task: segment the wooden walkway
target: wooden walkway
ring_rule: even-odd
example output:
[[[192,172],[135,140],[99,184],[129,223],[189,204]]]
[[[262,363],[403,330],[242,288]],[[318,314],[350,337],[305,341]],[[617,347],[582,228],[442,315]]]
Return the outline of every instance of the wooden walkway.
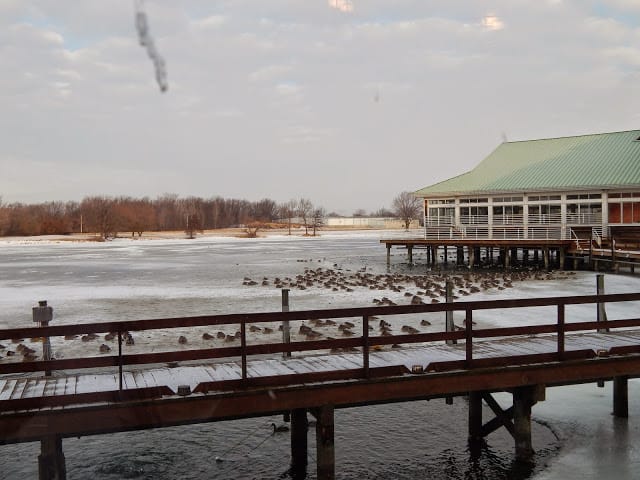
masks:
[[[119,387],[118,373],[84,373],[67,375],[63,373],[55,374],[51,377],[33,376],[0,379],[0,411],[6,412],[10,405],[20,406],[20,402],[9,402],[17,400],[117,391]],[[189,385],[192,391],[196,391],[199,385],[208,382],[222,382],[242,379],[242,366],[240,361],[184,366],[162,367],[125,371],[123,377],[124,390],[166,387],[175,395],[180,385]],[[308,355],[289,358],[257,359],[248,362],[248,378],[301,375],[309,373],[331,372],[363,368],[362,353]],[[465,361],[465,344],[453,345],[440,344],[407,347],[370,353],[370,364],[372,368],[397,366],[404,366],[408,372],[417,364],[429,372],[430,366],[441,362]],[[475,342],[473,354],[475,359],[514,357],[557,352],[557,335],[544,335],[531,338],[508,338]],[[610,333],[587,333],[566,335],[566,352],[591,350],[594,354],[608,352],[613,348],[640,345],[640,330],[629,330]],[[53,405],[38,409],[58,408]]]
[[[307,413],[316,417],[316,459],[318,480],[335,480],[334,409],[353,406],[467,395],[469,407],[469,440],[472,453],[487,435],[504,426],[514,438],[516,460],[530,461],[534,455],[531,439],[531,408],[544,398],[545,387],[613,379],[613,413],[620,418],[628,415],[627,380],[640,376],[640,318],[593,321],[565,321],[566,306],[586,304],[602,305],[614,302],[640,302],[640,293],[484,301],[189,317],[0,330],[0,340],[74,335],[107,332],[117,340],[118,354],[98,357],[0,363],[0,444],[40,441],[42,454],[38,457],[40,480],[65,479],[66,473],[62,442],[63,438],[288,413],[291,418],[291,472],[305,473],[307,465]],[[124,340],[133,332],[238,324],[240,345],[156,353],[123,353]],[[247,343],[247,333],[254,324],[281,321],[285,331],[289,322],[349,318],[350,337],[277,343]],[[398,317],[407,314],[463,311],[465,328],[457,330],[450,321],[450,331],[391,335],[370,335],[374,325],[400,321]],[[549,324],[501,328],[474,328],[474,311],[523,308],[554,307],[556,314]],[[491,395],[499,390],[513,394],[513,406],[504,411]],[[481,402],[485,402],[497,416],[483,424]]]

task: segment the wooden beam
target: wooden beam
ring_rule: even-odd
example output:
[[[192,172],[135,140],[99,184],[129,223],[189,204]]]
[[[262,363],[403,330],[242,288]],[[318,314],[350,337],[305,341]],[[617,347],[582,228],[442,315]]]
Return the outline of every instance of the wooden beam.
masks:
[[[482,426],[482,430],[481,432],[483,437],[488,435],[503,425],[511,435],[514,436],[514,428],[512,420],[513,416],[513,406],[505,410],[503,410],[489,392],[484,392],[482,396],[484,400],[494,413],[496,417]]]
[[[397,401],[436,398],[481,390],[506,390],[524,385],[546,384],[550,386],[589,382],[612,377],[612,373],[632,377],[640,376],[640,357],[637,353],[610,357],[505,367],[483,368],[417,375],[405,375],[382,379],[342,381],[280,387],[267,386],[229,392],[181,397],[174,396],[155,400],[143,400],[22,412],[4,412],[0,417],[0,444],[39,440],[44,436],[55,433],[64,436],[81,436],[130,430],[170,426],[276,414],[299,408],[313,408],[319,405],[331,404],[340,407]]]

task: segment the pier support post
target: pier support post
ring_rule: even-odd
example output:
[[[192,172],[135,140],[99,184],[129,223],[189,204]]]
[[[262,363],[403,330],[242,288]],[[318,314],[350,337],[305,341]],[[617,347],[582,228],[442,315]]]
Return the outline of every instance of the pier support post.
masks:
[[[445,266],[446,265],[448,264],[448,249],[446,245],[445,245],[443,249],[444,249],[444,258],[443,262]]]
[[[511,252],[510,248],[506,247],[504,249],[504,265],[505,269],[509,269],[510,267],[511,256]]]
[[[317,409],[316,438],[317,480],[335,480],[335,459],[334,436],[334,409],[333,405],[325,405]]]
[[[457,266],[461,266],[464,265],[464,247],[460,246],[456,248],[456,262]]]
[[[513,396],[514,418],[513,417],[516,460],[522,461],[531,461],[534,454],[531,438],[531,408],[535,401],[534,399],[535,387],[531,386],[525,386],[514,389]]]
[[[413,264],[413,246],[411,245],[407,245],[408,258],[408,262],[409,264]]]
[[[560,247],[559,252],[559,269],[561,270],[565,270],[565,249],[564,247]]]
[[[391,265],[390,264],[391,250],[391,245],[389,244],[387,244],[386,247],[387,252],[386,259],[387,266]]]
[[[41,453],[38,458],[38,464],[39,480],[66,480],[66,466],[62,446],[62,437],[59,435],[50,435],[41,439]]]
[[[469,269],[472,270],[475,264],[476,252],[474,247],[468,247],[468,249]]]
[[[482,392],[469,392],[469,398],[468,439],[469,445],[472,451],[477,451],[482,442],[483,437],[482,432]]]
[[[544,267],[547,272],[549,270],[550,262],[549,248],[548,247],[544,247],[543,250],[543,255]]]
[[[291,413],[291,474],[292,478],[304,478],[306,475],[308,451],[308,447],[307,432],[308,428],[307,413],[306,409],[294,409]]]
[[[614,416],[622,418],[628,418],[628,378],[625,376],[618,376],[613,378],[613,412]]]

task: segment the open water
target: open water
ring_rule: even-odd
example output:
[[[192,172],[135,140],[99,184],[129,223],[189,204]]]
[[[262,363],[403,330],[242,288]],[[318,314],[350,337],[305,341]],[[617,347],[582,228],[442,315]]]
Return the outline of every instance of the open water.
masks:
[[[260,239],[202,238],[194,240],[117,241],[104,243],[0,242],[0,328],[31,325],[31,307],[44,298],[55,308],[54,324],[151,318],[235,312],[275,311],[280,308],[280,291],[274,288],[242,286],[243,278],[293,277],[308,268],[340,268],[348,272],[364,268],[373,273],[386,273],[385,254],[376,234],[325,234],[319,238],[275,237]],[[547,399],[533,408],[533,441],[537,454],[533,466],[514,463],[513,441],[503,429],[491,434],[479,458],[471,458],[467,448],[467,404],[461,397],[448,407],[442,399],[336,410],[336,476],[341,479],[553,479],[637,478],[640,470],[638,383],[630,381],[630,419],[622,420],[611,417],[611,388],[588,385],[547,389]],[[287,433],[272,434],[271,422],[282,423],[278,416],[79,438],[64,439],[68,479],[271,479],[288,478],[289,438]],[[581,272],[574,276],[548,281],[515,282],[512,289],[482,293],[470,299],[593,293],[595,282],[593,273]],[[291,291],[291,309],[369,306],[375,294],[364,288],[349,292],[315,289]],[[0,446],[0,479],[36,478],[39,443]],[[607,292],[639,291],[640,277],[607,275]],[[390,271],[417,274],[429,273],[420,255],[416,255],[417,266],[408,266],[403,254],[393,255]],[[499,326],[546,321],[534,313],[511,316],[497,315],[488,321]],[[309,478],[314,479],[314,428],[309,429]],[[630,316],[637,306],[632,305],[608,313]],[[511,400],[507,394],[496,396],[505,407]],[[401,303],[406,301],[389,293],[385,294]]]

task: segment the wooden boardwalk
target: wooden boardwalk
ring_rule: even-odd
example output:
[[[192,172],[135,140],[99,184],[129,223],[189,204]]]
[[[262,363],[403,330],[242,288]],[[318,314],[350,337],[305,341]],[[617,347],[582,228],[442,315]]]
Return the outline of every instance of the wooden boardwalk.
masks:
[[[488,434],[503,426],[514,436],[516,460],[530,461],[534,454],[531,441],[531,411],[536,402],[544,399],[545,387],[607,380],[614,380],[613,411],[618,418],[628,416],[627,379],[640,377],[640,318],[593,321],[565,321],[566,306],[586,304],[601,305],[613,302],[640,302],[640,293],[483,301],[358,308],[206,316],[0,330],[0,340],[61,336],[108,332],[117,339],[117,355],[40,361],[0,362],[0,443],[40,441],[39,471],[41,480],[65,478],[63,438],[286,413],[291,415],[291,472],[307,471],[307,413],[316,417],[317,479],[335,479],[334,409],[360,405],[458,396],[463,395],[469,398],[469,441],[473,451]],[[233,324],[240,326],[239,346],[144,353],[123,353],[123,344],[130,332]],[[246,343],[250,326],[266,322],[292,322],[350,318],[350,327],[361,332],[345,338],[275,343]],[[382,324],[381,316],[393,324],[403,314],[463,311],[465,328],[442,332],[371,335],[372,323]],[[473,320],[474,311],[512,309],[531,307],[553,307],[557,313],[547,324],[502,328],[475,328]],[[504,411],[491,395],[499,390],[513,394],[513,406]],[[497,417],[483,424],[481,402],[487,403]]]
[[[86,373],[66,374],[62,372],[53,376],[23,376],[11,378],[0,378],[0,411],[6,412],[11,405],[20,407],[20,402],[10,401],[115,391],[119,389],[118,373]],[[124,390],[166,387],[176,396],[180,385],[189,385],[192,391],[196,391],[199,385],[208,382],[222,382],[242,379],[242,366],[240,360],[196,365],[167,367],[167,366],[127,371],[123,372],[123,386]],[[363,368],[362,353],[301,355],[285,359],[281,357],[251,360],[247,365],[249,378],[263,378],[275,376],[292,376],[291,380],[295,385],[295,375],[349,370]],[[404,366],[409,372],[416,364],[428,371],[430,365],[446,362],[465,360],[465,345],[427,344],[370,353],[370,364],[372,368],[397,366]],[[474,359],[522,356],[557,352],[557,335],[543,335],[534,337],[478,341],[474,343]],[[613,348],[640,345],[640,330],[627,330],[610,333],[592,333],[572,334],[565,337],[565,352],[591,350],[596,354]],[[39,407],[39,410],[57,408],[53,406]]]

